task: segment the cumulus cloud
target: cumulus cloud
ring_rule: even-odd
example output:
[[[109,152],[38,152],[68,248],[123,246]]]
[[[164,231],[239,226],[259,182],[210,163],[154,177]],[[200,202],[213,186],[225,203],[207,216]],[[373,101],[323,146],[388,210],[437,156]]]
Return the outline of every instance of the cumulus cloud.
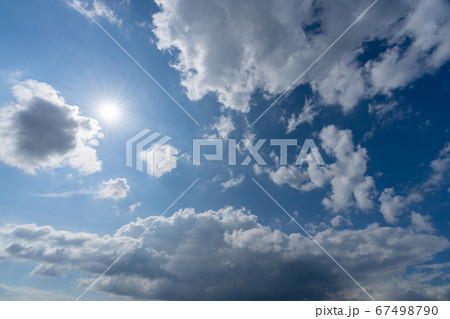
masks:
[[[125,178],[118,178],[114,179],[110,179],[107,181],[103,181],[102,185],[99,190],[97,194],[98,197],[101,198],[113,199],[116,200],[126,198],[129,190],[130,190],[130,186],[127,183],[127,179]]]
[[[397,223],[399,216],[403,214],[412,203],[421,201],[423,197],[419,194],[414,192],[406,197],[398,195],[395,195],[395,192],[393,188],[385,188],[379,197],[380,205],[380,210],[386,222],[393,224]]]
[[[180,154],[180,150],[168,144],[165,144],[150,152],[144,151],[142,155],[147,162],[147,167],[152,167],[153,176],[160,177],[165,174],[169,173],[177,167],[177,162],[180,157],[187,156],[184,154],[177,156]]]
[[[388,188],[383,191],[380,196],[379,200],[381,204],[380,210],[383,215],[384,219],[389,223],[393,224],[397,222],[397,216],[401,215],[407,207],[406,199],[402,196],[398,195],[394,195],[395,193],[393,188]]]
[[[100,0],[68,0],[71,7],[83,15],[89,18],[103,18],[107,20],[111,24],[121,25],[122,21],[110,7],[104,2]]]
[[[34,174],[38,170],[60,167],[66,165],[78,170],[82,174],[91,174],[101,170],[102,163],[97,157],[95,147],[102,136],[97,120],[79,115],[79,108],[65,103],[64,99],[53,87],[46,83],[33,80],[26,80],[14,86],[12,91],[18,103],[0,108],[0,134],[2,138],[0,152],[0,159],[9,165],[23,170],[28,173]]]
[[[309,191],[331,185],[331,194],[322,200],[322,204],[327,208],[336,212],[342,211],[352,207],[356,207],[363,210],[369,209],[373,207],[373,198],[375,195],[375,184],[372,177],[366,175],[367,165],[369,158],[367,154],[367,150],[359,145],[355,146],[353,142],[353,136],[350,130],[341,130],[332,125],[323,128],[319,135],[322,147],[329,156],[336,159],[335,163],[319,166],[313,161],[309,161],[307,169],[296,166],[282,166],[274,170],[270,169],[266,170],[272,181],[278,185],[288,184],[292,188],[302,191]]]
[[[260,1],[232,2],[192,0],[186,1],[171,0],[167,1],[156,1],[162,10],[153,15],[154,32],[159,49],[174,52],[175,58],[171,65],[180,72],[182,85],[186,88],[188,97],[197,101],[209,93],[216,94],[219,102],[226,107],[244,112],[249,112],[251,96],[260,90],[269,98],[284,91],[368,6],[371,2],[339,1]],[[447,35],[450,30],[450,5],[444,0],[417,1],[377,3],[350,32],[345,35],[296,85],[309,83],[322,104],[341,105],[344,111],[350,111],[362,99],[379,94],[389,97],[393,90],[402,88],[425,74],[435,72],[450,58],[450,42]],[[377,57],[360,59],[369,48],[363,44],[369,42],[388,43]]]
[[[321,102],[332,105],[334,104],[341,105],[344,112],[349,112],[366,93],[366,89],[361,70],[353,63],[342,62],[332,67],[327,77],[318,81],[314,79],[311,83],[313,91],[319,92],[321,97]]]
[[[385,41],[389,45],[378,56],[362,63],[358,59],[366,51],[364,46],[357,47],[353,52],[344,54],[339,62],[334,65],[329,73],[323,76],[317,76],[310,82],[314,93],[318,93],[320,102],[329,105],[341,105],[344,112],[352,110],[361,99],[372,97],[379,94],[391,99],[393,90],[401,89],[426,74],[434,73],[450,59],[450,41],[447,36],[450,31],[450,22],[448,18],[450,11],[450,6],[448,2],[439,0],[431,1],[413,1],[402,3],[387,16],[379,16],[380,21],[384,21],[389,28],[380,27],[374,32],[368,33],[366,41]],[[391,100],[384,104],[371,108],[378,116],[382,116],[389,112],[394,110],[394,118],[402,118],[408,110],[402,110],[394,109],[396,101]]]
[[[162,11],[153,15],[154,33],[158,40],[157,44],[159,49],[163,50],[175,48],[178,53],[173,65],[182,75],[182,85],[186,87],[188,96],[191,100],[198,100],[210,92],[215,93],[220,103],[227,107],[244,112],[249,112],[251,96],[257,89],[261,89],[270,95],[284,91],[317,55],[331,35],[319,36],[317,42],[305,29],[320,21],[317,8],[312,1],[285,1],[281,2],[265,1],[230,2],[193,0],[191,1],[157,1]]]
[[[139,299],[204,300],[278,300],[365,299],[365,295],[311,240],[299,233],[288,234],[260,224],[256,216],[245,209],[226,207],[216,211],[210,210],[200,213],[192,209],[181,209],[169,217],[162,217],[143,237],[138,237],[159,217],[155,216],[137,220],[118,229],[114,235],[99,236],[95,234],[57,230],[49,226],[25,225],[7,225],[0,228],[0,259],[43,263],[65,269],[82,271],[86,276],[80,283],[80,288],[85,288],[111,264],[131,244],[135,244],[98,282],[93,288],[110,294]],[[408,229],[384,227],[374,224],[359,230],[329,230],[318,232],[314,237],[340,260],[351,274],[367,287],[376,299],[403,299],[406,292],[411,291],[416,299],[431,298],[444,299],[450,294],[447,282],[436,286],[412,267],[419,266],[450,245],[445,238],[427,234],[412,232]],[[435,278],[443,278],[445,274],[433,271]],[[409,276],[417,276],[416,280],[405,280],[407,270]]]
[[[405,16],[403,21],[397,31],[389,41],[392,46],[381,54],[380,59],[369,62],[371,81],[375,88],[384,93],[390,93],[392,90],[406,86],[410,81],[416,79],[424,74],[433,72],[443,65],[450,57],[450,42],[447,35],[450,30],[450,23],[448,16],[450,13],[450,5],[445,1],[435,0],[433,1],[414,1],[413,6]],[[402,48],[405,44],[406,38],[412,42],[406,49]]]
[[[373,178],[365,175],[369,158],[367,154],[367,150],[358,145],[357,147],[354,146],[352,132],[349,130],[340,130],[332,125],[321,130],[320,137],[322,141],[322,146],[328,154],[336,158],[336,163],[330,165],[332,178],[330,182],[332,187],[332,193],[329,197],[324,199],[323,204],[328,208],[334,210],[339,210],[354,205],[361,209],[367,209],[371,208],[373,204],[372,199],[374,195],[375,184]]]
[[[303,185],[308,179],[308,175],[301,171],[301,169],[293,165],[287,166],[282,166],[275,170],[267,170],[268,173],[272,181],[278,185],[287,184],[294,189],[303,190]],[[262,169],[259,167],[257,172],[255,167],[255,172],[260,174]],[[312,167],[315,164],[311,164]]]
[[[233,177],[226,181],[220,184],[224,191],[225,190],[241,185],[244,180],[245,179],[244,174],[242,174],[236,177]]]

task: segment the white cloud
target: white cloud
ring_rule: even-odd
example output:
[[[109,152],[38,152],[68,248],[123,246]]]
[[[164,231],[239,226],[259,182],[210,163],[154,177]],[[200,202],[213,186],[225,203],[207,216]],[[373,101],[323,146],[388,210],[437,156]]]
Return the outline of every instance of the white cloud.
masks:
[[[328,197],[324,198],[322,202],[325,207],[336,212],[342,211],[352,207],[356,207],[363,210],[369,209],[373,207],[373,198],[375,195],[375,184],[372,177],[366,175],[367,165],[369,158],[367,154],[367,150],[359,145],[355,147],[351,130],[340,130],[333,125],[322,128],[319,136],[322,142],[321,146],[329,156],[336,159],[336,162],[325,166],[319,166],[314,162],[309,162],[307,169],[296,166],[282,166],[275,170],[266,170],[273,182],[278,185],[287,184],[291,187],[303,191],[309,191],[331,185],[331,193]]]
[[[281,2],[261,1],[232,2],[191,0],[187,1],[159,1],[161,11],[153,15],[154,31],[159,49],[176,52],[172,65],[181,73],[181,82],[191,100],[197,100],[209,93],[216,94],[220,103],[232,109],[249,112],[251,95],[260,90],[266,98],[282,92],[369,6],[370,2],[340,1],[301,1],[290,0]],[[450,6],[443,0],[386,3],[378,2],[351,31],[344,36],[296,85],[310,83],[314,93],[319,94],[321,104],[341,105],[344,111],[350,111],[361,99],[379,94],[390,96],[393,90],[404,87],[424,74],[435,72],[450,58],[449,22]],[[368,49],[361,44],[365,41],[385,41],[389,44],[380,55],[367,61],[360,61],[359,57]],[[290,130],[296,121],[291,121]]]
[[[253,167],[255,175],[260,176],[264,171],[261,166],[257,165],[259,164],[254,164]]]
[[[90,174],[100,171],[102,163],[97,157],[94,147],[103,136],[97,120],[79,115],[79,107],[66,104],[63,97],[53,87],[46,83],[33,80],[26,80],[14,86],[12,91],[18,103],[0,108],[0,134],[2,138],[0,152],[0,159],[9,165],[23,170],[28,173],[35,174],[36,170],[55,168],[67,165],[77,170],[82,174]]]
[[[142,205],[141,202],[136,202],[136,203],[129,206],[129,209],[131,213],[134,213],[135,210]]]
[[[379,198],[380,204],[380,210],[386,222],[393,224],[397,223],[398,217],[402,215],[407,209],[410,204],[421,201],[423,197],[419,194],[413,191],[409,196],[405,197],[399,195],[395,195],[395,192],[393,188],[384,189]]]
[[[317,106],[309,99],[305,99],[305,102],[301,112],[297,117],[294,113],[290,116],[292,117],[288,119],[287,133],[289,133],[295,130],[298,125],[305,123],[313,124],[312,123],[315,117],[318,113]]]
[[[397,195],[396,196],[393,188],[384,189],[379,198],[380,204],[381,202],[380,210],[383,215],[384,219],[389,223],[394,224],[397,222],[397,217],[403,213],[407,207],[406,199],[403,196]]]
[[[299,233],[287,234],[260,224],[256,216],[245,209],[226,207],[217,211],[209,210],[199,214],[192,209],[181,209],[169,217],[163,217],[142,237],[137,239],[148,226],[155,222],[157,215],[138,220],[119,228],[113,236],[73,232],[57,230],[49,226],[23,225],[7,225],[0,228],[0,259],[18,262],[22,261],[44,263],[68,271],[79,270],[88,276],[80,282],[80,289],[84,288],[103,272],[131,243],[136,244],[97,283],[92,289],[111,294],[139,299],[216,300],[256,299],[261,300],[298,299],[365,299],[365,295],[311,240]],[[415,292],[415,298],[448,298],[449,285],[444,284],[434,285],[418,270],[411,268],[432,259],[435,254],[450,247],[450,243],[443,237],[415,232],[397,227],[383,227],[373,224],[363,229],[338,231],[330,229],[316,233],[315,239],[342,261],[349,272],[371,291],[376,299],[403,299],[408,291]],[[434,270],[434,279],[444,278],[445,273]],[[416,276],[415,280],[408,280],[406,273],[410,276]]]
[[[232,118],[230,117],[232,116],[226,116],[222,115],[217,122],[213,124],[211,128],[216,131],[219,137],[223,139],[227,139],[229,134],[236,129],[235,128]]]
[[[344,61],[332,67],[327,77],[317,81],[313,80],[311,84],[313,90],[319,92],[321,97],[321,102],[330,105],[341,105],[344,112],[350,112],[359,100],[366,95],[366,88],[361,69],[357,67],[355,63]]]
[[[93,18],[95,19],[99,17],[106,19],[109,23],[119,25],[119,27],[122,23],[122,21],[108,5],[104,2],[100,0],[68,0],[71,7],[83,15],[89,18]],[[83,8],[81,10],[80,6]]]
[[[179,157],[180,150],[168,144],[164,144],[151,152],[147,153],[145,150],[142,154],[142,157],[148,161],[147,165],[153,168],[153,176],[158,177],[158,178],[167,173],[169,173],[177,167],[177,162],[179,158],[186,157],[186,154],[181,154]]]
[[[182,75],[182,85],[186,87],[188,96],[192,100],[198,100],[210,92],[215,93],[222,104],[229,108],[245,112],[249,111],[249,102],[252,94],[258,87],[271,94],[285,90],[297,76],[304,65],[304,60],[312,58],[312,48],[302,27],[313,23],[314,18],[311,12],[311,1],[284,1],[283,4],[275,2],[248,1],[244,3],[213,1],[156,1],[163,11],[153,14],[154,32],[158,40],[157,44],[160,50],[176,48],[178,52],[176,60],[173,65]]]
[[[380,91],[384,93],[388,93],[392,90],[403,87],[413,80],[427,73],[431,73],[435,71],[445,63],[450,57],[450,41],[447,36],[450,31],[450,22],[448,19],[450,12],[450,7],[447,1],[433,0],[435,1],[415,1],[413,6],[406,16],[398,31],[392,35],[394,35],[389,42],[396,45],[386,50],[378,61],[373,61],[369,64],[371,71],[371,80],[374,86]],[[401,46],[405,40],[405,36],[411,40],[411,44],[406,49],[402,49]]]
[[[424,75],[435,72],[450,59],[450,41],[447,35],[450,30],[450,22],[447,17],[450,13],[450,6],[447,1],[435,0],[431,1],[412,1],[399,5],[404,7],[391,12],[397,12],[396,16],[383,17],[379,15],[380,21],[385,21],[387,29],[380,28],[377,32],[367,34],[370,40],[386,40],[389,45],[379,56],[358,66],[357,57],[364,52],[364,47],[342,57],[341,62],[332,68],[330,73],[312,82],[313,90],[320,95],[322,102],[331,105],[337,104],[341,105],[344,111],[349,111],[363,98],[372,97],[378,94],[382,94],[389,98],[394,90],[403,88]],[[375,110],[378,115],[382,115],[391,110],[396,101],[390,101]],[[404,112],[396,110],[395,117],[402,118]]]
[[[99,190],[97,194],[98,198],[111,199],[116,200],[126,198],[130,187],[127,183],[127,178],[117,178],[115,179],[110,179],[107,181],[103,181],[102,185]]]
[[[372,176],[366,176],[367,164],[369,159],[366,149],[359,146],[355,147],[352,140],[352,132],[349,130],[338,130],[335,126],[331,125],[321,130],[320,137],[322,141],[322,146],[328,154],[336,158],[336,163],[330,165],[332,193],[329,197],[324,199],[323,203],[326,207],[335,211],[341,210],[353,205],[361,209],[370,209],[373,205],[372,198],[375,192],[375,184]]]
[[[241,185],[244,180],[245,179],[244,174],[242,174],[234,178],[233,177],[226,181],[220,184],[224,191],[225,190]]]
[[[269,175],[271,179],[275,184],[280,185],[287,184],[294,189],[303,190],[303,184],[308,180],[308,176],[306,173],[302,172],[300,168],[295,166],[291,165],[289,166],[281,166],[275,170],[268,170]]]

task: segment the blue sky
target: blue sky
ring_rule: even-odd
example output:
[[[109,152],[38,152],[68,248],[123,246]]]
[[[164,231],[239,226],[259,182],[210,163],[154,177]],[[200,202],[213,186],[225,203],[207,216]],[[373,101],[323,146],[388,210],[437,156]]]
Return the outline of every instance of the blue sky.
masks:
[[[450,290],[448,279],[449,249],[450,135],[449,131],[450,65],[450,5],[444,0],[391,2],[379,0],[339,41],[260,118],[256,120],[373,1],[247,1],[243,3],[212,1],[145,1],[129,0],[35,1],[21,0],[0,2],[0,35],[4,44],[0,54],[0,133],[2,137],[0,152],[0,299],[77,299],[130,244],[132,248],[84,295],[82,299],[257,300],[367,300],[369,295],[378,300],[422,299],[449,300]],[[266,142],[260,151],[268,166],[230,166],[225,162],[201,162],[201,166],[192,165],[192,142],[193,138],[221,138],[227,140],[289,138],[298,140],[299,148],[289,147],[288,166],[279,165],[279,149]],[[125,141],[145,128],[173,137],[166,146],[174,155],[170,163],[155,177],[125,166]],[[293,165],[305,138],[314,140],[327,165],[319,166],[312,162],[300,167]],[[365,294],[251,179],[261,184],[366,290]],[[117,46],[119,42],[197,122],[199,126]],[[138,237],[198,177],[198,182],[158,220],[142,238]],[[241,143],[237,155],[239,165],[248,154]],[[116,40],[117,44],[90,19],[94,18]],[[108,116],[116,109],[118,117]]]

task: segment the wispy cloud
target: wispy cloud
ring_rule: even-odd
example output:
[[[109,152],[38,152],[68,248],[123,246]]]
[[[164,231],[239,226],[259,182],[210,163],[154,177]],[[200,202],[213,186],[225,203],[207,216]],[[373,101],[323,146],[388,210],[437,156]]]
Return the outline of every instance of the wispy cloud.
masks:
[[[141,202],[136,202],[136,203],[129,206],[129,209],[131,213],[134,213],[136,209],[142,205]]]
[[[226,181],[220,184],[223,190],[227,190],[231,188],[236,187],[241,184],[244,180],[245,178],[244,174],[242,174],[234,178],[233,177]]]
[[[92,191],[86,190],[82,189],[84,190],[71,191],[58,193],[35,194],[37,195],[34,195],[40,197],[53,198],[59,198],[70,197],[78,195],[93,195],[97,194],[97,191]]]
[[[68,0],[71,7],[83,15],[89,18],[96,18],[98,17],[106,19],[109,23],[118,25],[122,25],[122,20],[116,14],[106,3],[100,0]]]
[[[117,178],[113,179],[109,179],[108,181],[104,181],[94,190],[88,190],[84,189],[80,190],[57,193],[39,194],[35,196],[51,198],[66,197],[70,197],[78,195],[93,195],[99,198],[104,199],[110,199],[117,200],[126,198],[129,191],[130,187],[127,182],[127,178]]]

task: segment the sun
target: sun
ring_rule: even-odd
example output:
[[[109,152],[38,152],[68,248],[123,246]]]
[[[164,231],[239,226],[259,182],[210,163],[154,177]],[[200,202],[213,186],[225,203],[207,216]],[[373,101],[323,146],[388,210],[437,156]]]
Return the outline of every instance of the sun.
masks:
[[[116,122],[120,119],[121,115],[121,112],[119,107],[113,103],[105,103],[100,106],[99,112],[101,119],[102,119],[106,122],[113,123],[111,122]]]
[[[102,128],[107,128],[116,130],[120,128],[124,125],[129,121],[129,103],[123,100],[119,94],[97,93],[97,96],[92,96],[92,111]]]

